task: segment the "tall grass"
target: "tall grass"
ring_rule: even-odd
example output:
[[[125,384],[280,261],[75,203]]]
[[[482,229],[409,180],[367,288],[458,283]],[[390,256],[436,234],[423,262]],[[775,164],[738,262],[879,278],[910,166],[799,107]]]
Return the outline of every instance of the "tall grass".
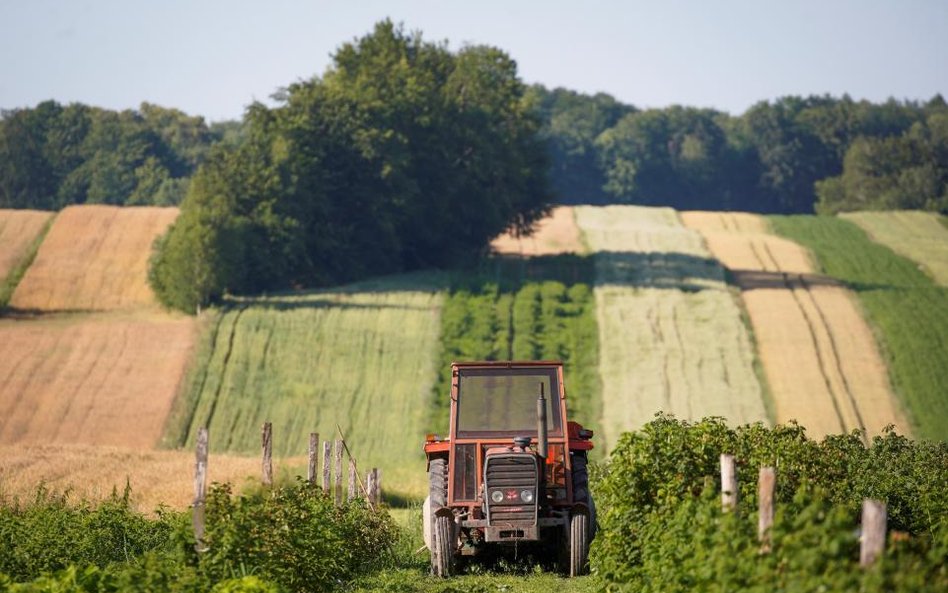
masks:
[[[442,313],[440,378],[434,389],[432,410],[429,425],[433,432],[444,432],[448,425],[450,378],[450,362],[455,361],[496,360],[563,360],[570,417],[593,427],[599,419],[598,344],[595,314],[590,283],[593,271],[590,259],[582,256],[565,255],[528,258],[494,258],[484,261],[479,269],[455,276]]]
[[[421,495],[425,480],[422,447],[431,387],[434,381],[441,300],[438,278],[418,275],[409,278],[395,277],[333,290],[234,301],[206,331],[210,335],[192,374],[189,389],[167,430],[168,444],[192,446],[199,426],[208,426],[211,450],[259,453],[262,423],[272,421],[274,455],[290,456],[306,454],[309,432],[318,432],[323,440],[339,438],[337,422],[345,435],[349,447],[362,469],[381,467],[387,489],[404,489],[403,495]]]
[[[805,216],[775,216],[770,218],[775,231],[802,244],[812,250],[824,272],[845,282],[856,294],[875,329],[888,363],[894,387],[905,403],[920,437],[943,440],[948,439],[948,365],[945,360],[948,343],[948,288],[936,286],[913,262],[897,255],[888,248],[871,241],[861,229],[851,222],[837,218]]]

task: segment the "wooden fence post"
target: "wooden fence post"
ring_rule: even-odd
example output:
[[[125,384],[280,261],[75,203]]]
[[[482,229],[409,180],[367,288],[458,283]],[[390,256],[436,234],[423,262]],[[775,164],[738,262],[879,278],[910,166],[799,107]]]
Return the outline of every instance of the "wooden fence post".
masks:
[[[774,513],[775,469],[772,467],[761,467],[759,471],[759,509],[758,538],[761,545],[761,551],[766,552],[770,552],[770,536],[769,531],[773,525]]]
[[[330,440],[323,443],[323,460],[322,483],[322,488],[326,494],[330,494],[332,461],[331,452],[332,444]]]
[[[271,486],[273,481],[272,466],[272,425],[270,421],[263,423],[262,432],[262,452],[263,456],[262,463],[262,480],[264,485]]]
[[[366,494],[369,505],[374,507],[377,502],[375,494],[375,474],[374,470],[368,470],[366,477],[367,490]]]
[[[308,463],[307,480],[310,485],[315,485],[318,465],[317,463],[318,451],[317,453],[319,438],[318,433],[310,433],[309,439],[308,456]]]
[[[335,491],[334,498],[336,505],[341,505],[343,493],[342,487],[343,479],[343,440],[336,440],[335,445],[335,466],[334,481]]]
[[[736,511],[738,502],[738,492],[735,459],[733,455],[725,454],[720,455],[721,487],[721,491],[722,509],[726,511],[731,510]]]
[[[200,553],[208,550],[203,541],[205,530],[205,507],[208,457],[208,431],[205,426],[198,430],[197,440],[194,484],[195,496],[193,503],[192,521],[195,538],[195,550]]]
[[[375,499],[377,504],[382,502],[382,470],[378,468],[373,468],[374,479],[375,487]]]
[[[886,538],[887,520],[887,512],[885,503],[876,500],[866,499],[863,502],[860,547],[860,566],[865,567],[871,566],[883,552]]]
[[[348,500],[353,500],[356,496],[357,492],[356,483],[356,465],[354,460],[350,459],[349,462],[348,485]]]

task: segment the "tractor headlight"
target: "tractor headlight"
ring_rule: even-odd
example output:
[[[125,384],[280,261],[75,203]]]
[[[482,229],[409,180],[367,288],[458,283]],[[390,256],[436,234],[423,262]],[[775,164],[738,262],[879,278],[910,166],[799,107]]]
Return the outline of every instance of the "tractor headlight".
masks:
[[[523,502],[528,503],[532,503],[534,500],[534,493],[530,490],[523,490],[520,492],[520,496]]]
[[[494,490],[490,496],[491,500],[495,503],[501,503],[504,499],[504,495],[502,491],[498,490]]]

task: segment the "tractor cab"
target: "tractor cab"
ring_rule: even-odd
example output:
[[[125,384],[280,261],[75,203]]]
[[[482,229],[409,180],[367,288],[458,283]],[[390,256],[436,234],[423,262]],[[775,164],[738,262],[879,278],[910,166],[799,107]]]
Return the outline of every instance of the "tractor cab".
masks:
[[[592,448],[592,431],[568,420],[562,362],[484,362],[452,364],[451,400],[448,433],[443,437],[429,434],[425,444],[429,481],[429,495],[425,502],[425,540],[431,552],[433,573],[444,576],[452,574],[457,558],[477,555],[491,547],[531,543],[558,555],[562,569],[571,575],[580,574],[586,569],[589,543],[595,530],[595,508],[588,490],[587,454]]]

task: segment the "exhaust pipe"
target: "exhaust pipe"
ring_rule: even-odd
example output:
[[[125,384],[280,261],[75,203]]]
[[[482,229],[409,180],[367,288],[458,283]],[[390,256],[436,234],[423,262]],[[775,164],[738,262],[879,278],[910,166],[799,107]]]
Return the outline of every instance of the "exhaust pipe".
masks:
[[[544,506],[546,499],[546,461],[548,454],[547,429],[546,400],[544,396],[544,384],[540,381],[539,388],[539,396],[537,400],[537,428],[538,432],[537,437],[537,448],[539,477],[538,486],[538,504]]]

